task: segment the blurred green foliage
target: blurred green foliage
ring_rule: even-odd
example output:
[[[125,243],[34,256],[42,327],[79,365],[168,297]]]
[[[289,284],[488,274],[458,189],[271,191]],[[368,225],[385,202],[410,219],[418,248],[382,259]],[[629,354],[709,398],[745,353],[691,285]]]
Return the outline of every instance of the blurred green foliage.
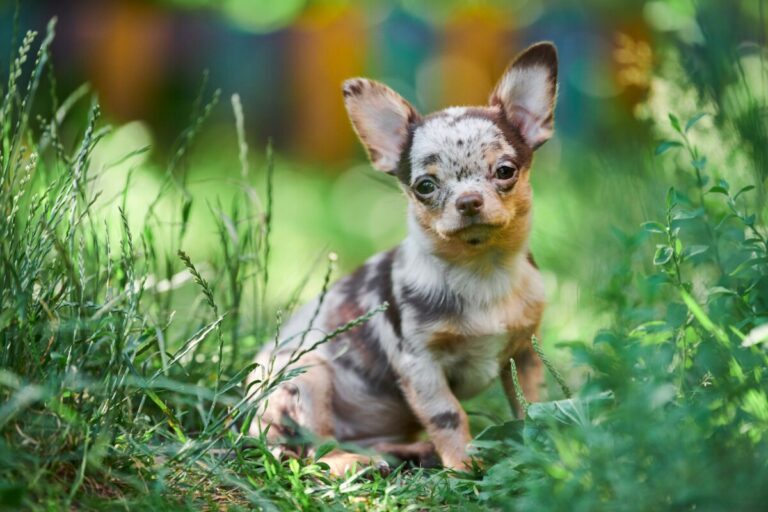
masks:
[[[689,165],[680,170],[689,178],[667,191],[665,216],[658,221],[647,221],[637,236],[657,242],[652,260],[656,271],[648,273],[630,265],[620,269],[612,326],[597,334],[593,344],[570,344],[575,363],[588,367],[590,377],[576,399],[532,405],[525,422],[517,421],[487,430],[478,438],[482,456],[493,461],[481,482],[481,499],[501,508],[528,510],[762,510],[767,496],[765,487],[756,483],[768,478],[768,374],[768,331],[768,243],[764,222],[749,207],[763,202],[746,199],[755,190],[752,184],[735,191],[725,179],[713,183],[707,172],[707,159],[686,136],[701,117],[697,116],[683,123],[672,114],[669,121],[677,137],[658,146],[659,155],[671,149],[685,152]],[[637,238],[625,238],[625,250],[650,259],[651,251],[637,246]],[[644,295],[627,294],[630,286]]]

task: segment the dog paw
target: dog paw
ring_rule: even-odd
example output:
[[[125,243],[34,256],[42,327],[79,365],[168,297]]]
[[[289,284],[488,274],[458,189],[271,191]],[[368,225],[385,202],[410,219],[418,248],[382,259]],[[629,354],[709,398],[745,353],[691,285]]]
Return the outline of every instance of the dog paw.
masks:
[[[371,468],[383,476],[387,476],[391,471],[389,464],[380,457],[373,455],[368,455],[339,451],[334,451],[322,457],[319,461],[328,465],[330,473],[335,476],[342,477],[348,474],[366,470]]]
[[[399,461],[409,463],[422,468],[436,468],[441,466],[440,459],[436,451],[433,443],[428,441],[419,441],[411,443],[396,443],[382,442],[374,445],[374,449],[379,452],[394,458]]]
[[[389,464],[384,460],[380,460],[375,466],[381,476],[386,477],[391,473],[391,468]]]

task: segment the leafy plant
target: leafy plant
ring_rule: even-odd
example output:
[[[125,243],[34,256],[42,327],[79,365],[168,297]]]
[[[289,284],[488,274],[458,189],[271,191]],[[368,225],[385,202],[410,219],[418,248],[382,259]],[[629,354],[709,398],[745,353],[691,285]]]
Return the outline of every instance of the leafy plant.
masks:
[[[768,319],[768,252],[765,227],[757,214],[748,212],[746,198],[755,186],[745,186],[734,193],[725,179],[710,187],[706,159],[685,135],[699,118],[693,118],[683,127],[674,115],[669,118],[680,139],[661,143],[659,155],[673,148],[686,152],[694,179],[688,189],[669,188],[664,221],[644,222],[643,229],[658,240],[652,260],[658,272],[638,277],[655,290],[652,303],[618,303],[615,326],[598,334],[592,345],[572,344],[575,361],[590,368],[590,377],[576,399],[531,405],[525,420],[487,429],[476,441],[483,457],[493,462],[479,483],[480,500],[497,507],[525,510],[760,510],[768,497],[765,487],[754,484],[768,479],[768,357],[765,344]],[[627,320],[643,318],[627,309],[656,310],[652,319],[632,322]]]

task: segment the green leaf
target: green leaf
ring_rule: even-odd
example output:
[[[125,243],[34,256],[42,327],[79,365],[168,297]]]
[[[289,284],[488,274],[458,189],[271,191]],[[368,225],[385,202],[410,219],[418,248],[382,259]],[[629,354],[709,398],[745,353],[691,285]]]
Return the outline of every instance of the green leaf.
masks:
[[[639,325],[633,329],[630,333],[630,335],[636,335],[641,334],[652,333],[671,330],[669,326],[666,321],[660,320],[653,320]]]
[[[593,415],[590,409],[594,407],[599,407],[609,405],[613,400],[613,396],[611,392],[603,392],[592,396],[581,398],[573,398],[547,402],[539,402],[531,403],[528,412],[528,416],[530,420],[535,422],[539,421],[554,420],[562,423],[580,425],[588,424],[589,418]]]
[[[663,141],[656,147],[655,151],[655,155],[660,155],[670,149],[674,147],[683,147],[682,143],[675,141]]]
[[[727,220],[734,218],[740,218],[735,214],[731,213],[726,215],[718,222],[714,229],[717,231],[721,229]]]
[[[706,165],[708,159],[704,156],[701,157],[693,160],[692,159],[691,163],[694,168],[700,171],[704,169]]]
[[[524,420],[511,420],[499,425],[493,425],[486,428],[479,434],[476,436],[475,440],[480,441],[501,441],[510,440],[519,442],[522,441],[522,433],[524,424]]]
[[[668,210],[670,209],[676,204],[675,199],[675,191],[674,187],[670,187],[667,192],[666,197],[666,206]]]
[[[675,239],[674,242],[674,253],[677,255],[681,255],[682,251],[682,243],[680,239]]]
[[[736,268],[731,271],[728,275],[733,277],[748,269],[755,267],[758,262],[762,262],[762,257],[754,257],[740,263]]]
[[[642,228],[646,231],[654,233],[659,233],[663,234],[666,233],[666,227],[662,224],[658,222],[653,221],[649,221],[642,224]]]
[[[667,283],[671,282],[669,275],[664,272],[659,272],[650,275],[645,279],[647,283],[651,285],[655,285]]]
[[[720,286],[715,286],[709,289],[708,294],[710,298],[715,297],[721,295],[737,295],[736,291]]]
[[[710,247],[706,245],[692,245],[686,247],[682,254],[683,255],[683,259],[687,259],[706,252]]]
[[[738,191],[734,196],[734,200],[740,196],[741,194],[749,191],[755,189],[755,186],[751,185],[747,185]]]
[[[762,240],[757,238],[749,238],[742,241],[742,248],[744,249],[756,251],[762,251],[764,246]]]
[[[682,131],[679,119],[675,114],[671,113],[668,114],[671,126],[679,133],[682,133]]]
[[[684,130],[686,133],[702,118],[707,115],[709,114],[705,113],[699,113],[693,117],[688,120],[685,126]]]
[[[318,460],[329,453],[335,449],[338,445],[336,441],[330,440],[332,441],[327,441],[321,444],[316,450],[314,458]]]
[[[661,245],[657,247],[657,249],[653,261],[654,265],[663,265],[669,262],[673,255],[673,251],[671,247],[665,245]]]
[[[678,210],[673,213],[672,218],[674,220],[688,220],[700,217],[703,215],[704,211],[700,208],[693,210]]]
[[[708,193],[717,193],[722,194],[727,196],[729,193],[727,189],[723,187],[718,185],[719,186],[714,186],[709,189]]]

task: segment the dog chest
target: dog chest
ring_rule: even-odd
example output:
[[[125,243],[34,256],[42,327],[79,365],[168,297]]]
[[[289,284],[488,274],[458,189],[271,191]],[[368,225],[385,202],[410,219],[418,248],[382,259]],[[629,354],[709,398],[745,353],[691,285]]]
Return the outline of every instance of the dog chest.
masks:
[[[469,336],[450,332],[436,332],[428,344],[430,352],[442,368],[454,394],[461,399],[472,397],[484,389],[497,377],[499,370],[498,359],[499,355],[504,349],[507,343],[507,333]]]

